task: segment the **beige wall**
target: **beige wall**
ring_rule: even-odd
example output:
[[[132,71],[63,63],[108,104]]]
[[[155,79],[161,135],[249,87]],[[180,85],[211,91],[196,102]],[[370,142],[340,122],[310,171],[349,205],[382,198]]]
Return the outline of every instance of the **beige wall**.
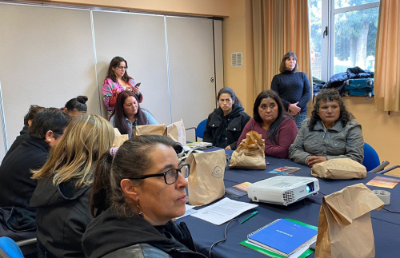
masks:
[[[252,115],[252,109],[255,98],[253,92],[253,60],[252,51],[253,47],[252,38],[251,2],[250,0],[230,0],[229,11],[229,17],[224,20],[223,25],[223,43],[224,65],[224,79],[225,87],[229,87],[233,89],[242,102],[245,109],[248,114]],[[243,67],[231,67],[231,52],[243,52]]]
[[[167,13],[185,14],[207,16],[225,17],[229,15],[228,8],[230,1],[228,0],[53,0],[45,1],[39,0],[37,1],[44,2],[74,4],[104,7],[111,7],[143,11]]]

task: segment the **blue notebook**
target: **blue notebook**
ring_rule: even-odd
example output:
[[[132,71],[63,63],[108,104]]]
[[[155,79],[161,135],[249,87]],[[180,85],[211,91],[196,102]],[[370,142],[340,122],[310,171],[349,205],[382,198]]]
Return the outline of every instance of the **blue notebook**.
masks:
[[[306,244],[310,244],[316,240],[317,235],[317,231],[284,219],[278,219],[262,228],[248,235],[248,240],[253,243],[261,246],[273,252],[277,253],[286,257],[288,257],[295,252],[300,248]]]

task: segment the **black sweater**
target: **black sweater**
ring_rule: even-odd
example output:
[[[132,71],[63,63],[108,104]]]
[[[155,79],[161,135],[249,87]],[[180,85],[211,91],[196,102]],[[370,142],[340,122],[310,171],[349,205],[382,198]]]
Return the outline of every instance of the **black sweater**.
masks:
[[[302,112],[307,111],[307,104],[310,98],[310,84],[306,74],[302,72],[285,71],[285,72],[275,75],[271,83],[271,89],[277,92],[281,99],[283,103],[285,110],[288,110],[288,105],[298,102],[298,107],[300,107]]]
[[[31,138],[21,144],[11,153],[4,159],[0,167],[0,207],[17,207],[35,211],[35,209],[30,207],[29,202],[35,189],[37,184],[36,180],[31,179],[32,175],[31,170],[37,170],[43,166],[47,160],[49,155],[50,145],[43,140],[35,137],[29,137]]]

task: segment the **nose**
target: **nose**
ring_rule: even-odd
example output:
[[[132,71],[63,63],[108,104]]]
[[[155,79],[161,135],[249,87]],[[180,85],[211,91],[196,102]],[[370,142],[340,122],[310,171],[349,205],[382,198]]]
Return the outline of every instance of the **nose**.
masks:
[[[178,177],[176,183],[177,188],[186,188],[188,186],[188,182],[181,173],[178,173]]]

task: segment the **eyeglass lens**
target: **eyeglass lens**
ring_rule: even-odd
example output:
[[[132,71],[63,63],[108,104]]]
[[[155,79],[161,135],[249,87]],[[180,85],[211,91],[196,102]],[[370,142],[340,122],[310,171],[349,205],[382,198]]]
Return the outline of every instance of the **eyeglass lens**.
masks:
[[[186,178],[188,177],[189,173],[189,167],[188,165],[184,165],[179,169],[172,169],[168,170],[166,174],[165,175],[165,180],[166,184],[171,184],[175,183],[178,177],[178,172],[180,171],[183,177]]]

